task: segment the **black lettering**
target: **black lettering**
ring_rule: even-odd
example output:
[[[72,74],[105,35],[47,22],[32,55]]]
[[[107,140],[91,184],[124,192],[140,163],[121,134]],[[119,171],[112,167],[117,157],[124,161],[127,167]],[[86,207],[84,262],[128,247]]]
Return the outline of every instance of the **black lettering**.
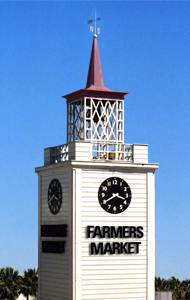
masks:
[[[116,242],[113,242],[113,254],[116,254],[116,250],[118,255],[119,254],[121,253],[120,248],[120,243]]]
[[[91,255],[96,254],[104,254],[103,251],[103,243],[102,242],[97,244],[95,243],[91,243],[90,248],[91,252],[90,250]]]
[[[120,249],[121,249],[121,254],[125,253],[125,254],[128,254],[128,249],[127,249],[128,248],[127,246],[128,246],[128,243],[127,242],[126,243],[122,243],[122,242],[120,243],[121,246],[120,246]],[[126,248],[127,247],[127,248]]]
[[[122,228],[123,227],[119,226],[116,228],[115,226],[111,226],[111,238],[122,238],[123,237],[122,234]]]
[[[110,238],[110,227],[108,226],[103,226],[103,238]]]
[[[94,226],[87,226],[87,238],[88,238],[92,237],[89,235],[95,231],[91,231],[92,228],[94,228]]]
[[[144,236],[143,231],[142,233],[143,227],[142,226],[138,226],[137,229],[137,238],[142,238]]]
[[[100,227],[101,226],[96,226],[95,229],[93,237],[94,238],[98,236],[100,237],[98,238],[103,238],[102,233]]]
[[[134,244],[136,243],[128,243],[128,253],[130,254],[137,253],[135,252],[134,251]],[[133,250],[133,251],[132,252],[132,250]]]
[[[134,242],[130,243],[126,242],[125,243],[121,242],[120,243],[116,242],[111,243],[107,242],[108,243],[99,242],[101,243],[91,243],[90,246],[90,254],[92,255],[96,254],[95,255],[101,254],[99,255],[112,254],[134,254],[139,253],[139,245],[142,243],[140,242]]]
[[[132,243],[128,243],[128,253],[130,254],[134,254],[139,253],[139,244],[140,246],[141,242],[134,242]]]
[[[132,226],[130,226],[130,238],[136,238],[136,227]]]
[[[129,238],[130,237],[129,230],[129,226],[123,226],[123,238]]]
[[[105,246],[103,255],[104,254],[109,253],[109,254],[113,254],[112,248],[110,243],[106,243]]]
[[[139,246],[141,243],[142,242],[138,242],[134,243],[136,246],[135,253],[139,253]]]

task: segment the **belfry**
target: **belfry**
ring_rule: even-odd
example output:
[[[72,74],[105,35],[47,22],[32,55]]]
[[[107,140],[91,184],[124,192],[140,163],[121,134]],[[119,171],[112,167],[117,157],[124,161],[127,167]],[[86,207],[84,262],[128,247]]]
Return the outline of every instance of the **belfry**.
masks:
[[[155,235],[154,231],[155,213],[154,201],[155,195],[154,177],[158,164],[148,163],[148,146],[144,144],[125,144],[124,139],[124,96],[129,93],[114,91],[104,86],[98,44],[98,38],[94,34],[86,87],[63,96],[67,102],[67,143],[44,149],[44,166],[35,169],[38,177],[39,229],[38,251],[39,265],[39,300],[132,300],[136,299],[147,300],[154,300],[155,252]]]
[[[85,88],[64,96],[67,100],[67,142],[80,141],[92,142],[89,145],[92,150],[93,157],[97,159],[111,159],[122,160],[122,155],[128,155],[128,159],[130,159],[130,151],[125,153],[124,148],[124,140],[123,127],[124,105],[123,101],[124,97],[127,93],[121,92],[116,92],[109,89],[104,86],[100,60],[98,46],[97,38],[94,36],[86,86]]]

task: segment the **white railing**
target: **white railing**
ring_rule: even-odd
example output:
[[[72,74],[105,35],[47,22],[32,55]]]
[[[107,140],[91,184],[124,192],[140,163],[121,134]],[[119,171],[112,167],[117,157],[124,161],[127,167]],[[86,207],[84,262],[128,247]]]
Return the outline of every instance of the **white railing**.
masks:
[[[85,143],[87,148],[89,148],[89,153],[92,152],[91,160],[112,160],[129,162],[133,162],[133,145],[129,144],[118,143],[110,142],[91,142]],[[44,149],[44,165],[53,164],[61,162],[67,161],[71,159],[77,160],[76,153],[81,157],[83,157],[79,159],[85,161],[89,160],[89,155],[88,157],[84,156],[80,156],[81,150],[78,143],[74,141],[70,143]],[[75,153],[70,153],[74,150]]]
[[[93,142],[92,145],[92,157],[93,159],[104,160],[115,160],[131,162],[133,161],[133,156],[132,145],[130,144],[117,143],[109,142]]]
[[[51,164],[65,161],[69,160],[69,149],[68,144],[62,144],[64,145],[60,145],[55,147],[51,147],[50,150],[50,158]]]

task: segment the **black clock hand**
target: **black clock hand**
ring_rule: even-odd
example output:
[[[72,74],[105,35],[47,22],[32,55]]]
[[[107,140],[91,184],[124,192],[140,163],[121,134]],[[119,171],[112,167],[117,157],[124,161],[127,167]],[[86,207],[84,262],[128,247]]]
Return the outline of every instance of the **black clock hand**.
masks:
[[[116,196],[117,197],[124,200],[126,199],[118,194],[120,193],[117,193]]]
[[[54,194],[48,202],[48,204],[53,200],[54,196]]]
[[[103,202],[104,204],[113,199],[114,198],[116,198],[114,197],[118,195],[114,193],[112,193],[112,196],[106,200],[103,200]]]

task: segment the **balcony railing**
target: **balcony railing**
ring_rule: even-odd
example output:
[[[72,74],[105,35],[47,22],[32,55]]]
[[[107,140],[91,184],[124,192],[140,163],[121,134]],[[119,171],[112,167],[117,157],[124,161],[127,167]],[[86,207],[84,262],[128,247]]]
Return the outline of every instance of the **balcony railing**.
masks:
[[[124,161],[130,163],[134,162],[134,145],[128,144],[116,143],[110,142],[89,142],[75,141],[70,143],[44,149],[44,165],[53,164],[70,160],[80,160],[84,161],[95,160],[107,160]]]
[[[105,160],[116,160],[123,161],[132,162],[132,145],[130,144],[117,143],[109,142],[93,142],[92,145],[92,159]]]
[[[52,164],[61,162],[69,160],[69,148],[68,144],[63,144],[58,146],[46,148],[44,150],[44,165]]]

